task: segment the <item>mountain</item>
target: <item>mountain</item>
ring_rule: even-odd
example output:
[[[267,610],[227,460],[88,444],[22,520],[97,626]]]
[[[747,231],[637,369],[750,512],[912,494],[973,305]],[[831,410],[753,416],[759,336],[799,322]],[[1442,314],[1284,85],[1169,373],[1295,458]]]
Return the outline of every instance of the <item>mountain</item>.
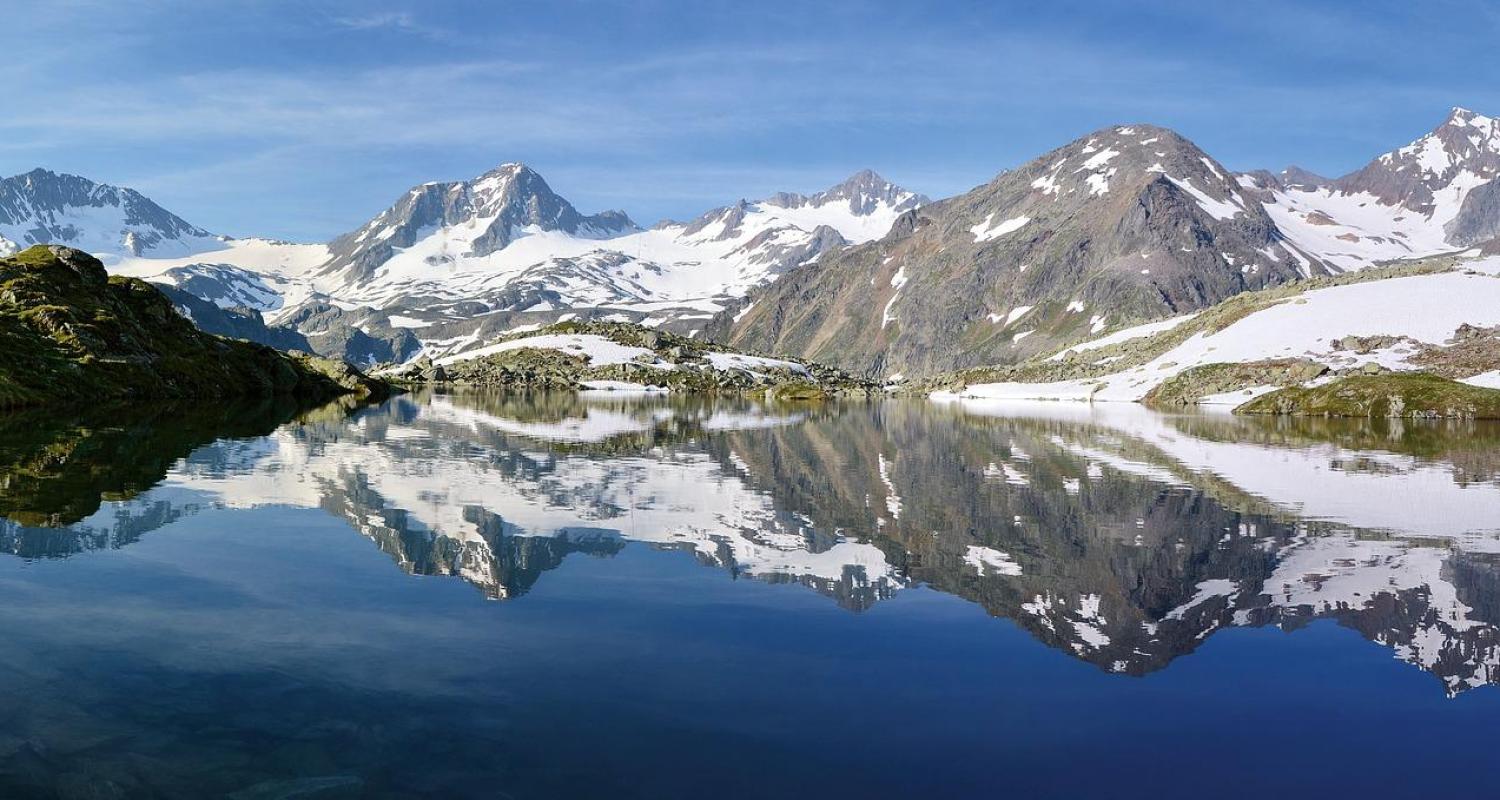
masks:
[[[806,229],[824,225],[837,228],[846,228],[850,217],[869,221],[862,232],[850,231],[850,237],[860,240],[877,237],[889,230],[890,217],[916,208],[931,201],[927,198],[891,183],[872,170],[864,169],[839,184],[810,196],[793,193],[778,193],[762,201],[760,205],[782,209],[784,217],[792,218],[793,211],[803,211],[809,216],[801,227]]]
[[[125,247],[119,225],[35,228],[114,248],[113,270],[180,289],[224,308],[253,307],[268,327],[293,326],[317,352],[363,363],[455,355],[519,331],[571,320],[632,323],[721,340],[733,346],[820,361],[865,374],[927,375],[986,364],[1014,364],[1136,323],[1206,308],[1237,294],[1306,278],[1495,244],[1500,234],[1500,125],[1491,117],[1458,108],[1434,131],[1346,176],[1330,179],[1299,167],[1234,174],[1175,132],[1144,124],[1102,129],[959,196],[934,203],[867,170],[812,194],[785,192],[717,207],[694,218],[641,229],[618,211],[585,216],[524,164],[506,164],[473,179],[415,186],[367,223],[327,245],[210,238],[201,253],[176,253],[191,235],[145,247],[145,232],[131,239],[138,256]]]
[[[1312,190],[1329,185],[1332,181],[1320,175],[1295,165],[1290,165],[1277,173],[1276,178],[1284,185],[1301,189]]]
[[[216,236],[183,220],[134,190],[102,184],[81,177],[39,169],[0,181],[0,255],[15,253],[34,244],[59,244],[90,252],[119,272],[130,274],[130,263],[150,263],[149,277],[185,316],[206,332],[254,341],[283,349],[309,350],[307,339],[294,330],[267,326],[259,312],[276,310],[285,304],[286,297],[300,294],[276,268],[286,257],[282,251],[306,246]],[[252,268],[216,260],[257,253],[261,258],[251,258]]]
[[[224,308],[251,308],[267,312],[281,307],[283,299],[265,276],[253,271],[227,264],[197,263],[168,268],[157,274],[152,282],[161,285],[168,285]]]
[[[347,393],[371,394],[384,388],[342,365],[306,357],[294,357],[267,346],[225,339],[203,333],[181,315],[161,292],[140,280],[108,276],[102,263],[84,252],[58,245],[36,246],[0,260],[0,386],[0,406],[90,404],[110,399],[213,398],[292,396],[308,400],[325,400]]]
[[[926,373],[975,365],[1016,361],[1124,320],[1143,319],[1203,308],[1235,294],[1327,272],[1325,264],[1285,238],[1252,193],[1190,141],[1171,131],[1146,125],[1106,128],[1068,144],[963,195],[906,212],[885,238],[821,259],[784,277],[743,305],[719,315],[705,333],[740,348],[793,355],[864,373]]]
[[[305,336],[312,351],[324,356],[358,364],[372,364],[407,361],[422,353],[424,346],[411,330],[396,323],[405,322],[404,318],[365,307],[346,308],[334,303],[315,298],[291,308],[288,313],[276,317],[276,327],[286,327]]]
[[[1451,244],[1462,246],[1481,245],[1490,245],[1500,238],[1500,178],[1476,187],[1466,194],[1457,216],[1444,227]]]
[[[319,350],[285,318],[288,303],[300,298],[311,299],[314,292],[299,278],[279,273],[275,259],[265,259],[266,251],[292,250],[310,247],[259,240],[229,240],[227,249],[206,255],[217,258],[251,262],[256,268],[227,263],[196,262],[191,259],[123,259],[114,266],[114,273],[135,276],[141,263],[149,264],[141,277],[154,285],[176,305],[178,311],[205,332],[248,340],[286,350],[294,349],[352,362],[368,361],[363,349],[356,347],[352,351],[335,347]],[[265,315],[271,315],[275,321],[268,323]]]
[[[1359,269],[1379,261],[1427,256],[1477,244],[1500,234],[1500,120],[1455,107],[1441,125],[1413,142],[1379,156],[1361,169],[1335,180],[1308,180],[1310,173],[1254,174],[1243,176],[1247,187],[1260,191],[1267,211],[1287,236],[1340,269]]]
[[[1408,145],[1382,155],[1363,168],[1338,180],[1336,188],[1345,194],[1368,194],[1384,205],[1399,206],[1431,218],[1445,219],[1462,209],[1463,194],[1471,187],[1500,175],[1500,121],[1462,108],[1454,108],[1446,120],[1433,131]]]
[[[739,200],[685,222],[667,221],[643,231],[620,211],[583,215],[528,166],[509,163],[469,180],[414,186],[368,223],[326,245],[296,244],[263,239],[224,239],[202,255],[122,257],[112,270],[175,288],[226,309],[243,308],[258,310],[272,329],[262,341],[281,341],[277,326],[295,328],[319,354],[367,364],[451,355],[514,331],[573,319],[636,323],[694,335],[712,316],[750,291],[821,255],[884,235],[898,216],[929,201],[866,170],[814,195],[782,192],[760,201]],[[262,336],[243,320],[226,321]],[[194,314],[196,320],[220,319],[224,315]],[[224,324],[215,324],[213,332],[228,333]]]
[[[169,212],[134,190],[96,183],[86,178],[38,169],[0,181],[0,255],[11,254],[35,244],[63,244],[107,258],[120,255],[163,257],[215,250],[223,246],[218,238]]]
[[[316,270],[318,288],[337,298],[387,308],[399,306],[440,319],[469,315],[470,308],[454,309],[449,304],[483,304],[485,312],[554,312],[564,309],[610,307],[624,312],[665,311],[670,320],[695,309],[701,319],[704,304],[731,297],[834,248],[883,235],[898,214],[926,200],[867,171],[812,197],[783,193],[756,203],[745,201],[714,209],[687,223],[664,222],[650,230],[640,230],[620,211],[585,217],[552,191],[537,173],[520,164],[507,164],[471,181],[422,185],[412,189],[385,212],[331,244],[329,261]]]
[[[624,212],[612,211],[586,217],[553,191],[539,174],[522,164],[506,163],[470,181],[427,183],[412,189],[390,207],[357,230],[335,239],[330,245],[330,260],[317,271],[357,294],[374,280],[411,280],[458,271],[502,250],[526,233],[559,233],[587,239],[603,239],[637,229]]]

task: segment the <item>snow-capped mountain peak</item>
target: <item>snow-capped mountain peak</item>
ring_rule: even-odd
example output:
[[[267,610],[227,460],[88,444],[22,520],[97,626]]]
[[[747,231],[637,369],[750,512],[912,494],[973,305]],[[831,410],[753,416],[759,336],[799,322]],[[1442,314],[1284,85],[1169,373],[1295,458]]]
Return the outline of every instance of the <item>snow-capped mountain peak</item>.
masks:
[[[749,350],[796,353],[854,371],[918,374],[1021,359],[1125,315],[1149,316],[1199,308],[1243,291],[1275,285],[1325,271],[1317,260],[1286,244],[1249,189],[1193,143],[1171,130],[1140,123],[1103,128],[1012,169],[964,194],[932,204],[902,219],[911,223],[888,237],[827,257],[773,285],[736,318],[716,317],[707,335]]]
[[[1500,148],[1500,120],[1460,106],[1454,106],[1450,112],[1449,116],[1444,124],[1445,127],[1472,128],[1485,132],[1488,136],[1492,147]]]
[[[1358,269],[1385,260],[1427,256],[1483,242],[1500,234],[1500,120],[1456,106],[1439,126],[1409,144],[1384,153],[1359,170],[1333,181],[1311,182],[1300,176],[1273,181],[1245,176],[1270,193],[1265,206],[1279,227],[1302,247],[1345,269]]]
[[[507,161],[469,180],[427,182],[411,187],[370,221],[327,245],[216,237],[172,215],[136,192],[40,169],[0,183],[0,252],[36,243],[65,243],[103,255],[116,273],[144,278],[225,308],[248,307],[270,314],[271,323],[309,326],[330,354],[364,362],[375,356],[371,336],[404,342],[391,352],[410,353],[416,340],[479,341],[516,325],[547,323],[579,313],[693,330],[731,300],[824,253],[884,235],[901,214],[927,200],[866,170],[815,194],[780,193],[760,201],[742,201],[709,212],[691,223],[665,223],[645,232],[619,210],[583,215],[527,164]]]
[[[754,236],[770,228],[794,228],[810,235],[822,226],[830,229],[849,242],[859,243],[884,236],[900,214],[931,202],[928,198],[887,181],[872,170],[865,169],[829,188],[811,195],[791,192],[779,192],[759,201],[741,200],[736,204],[715,209],[682,226],[680,236],[703,240],[726,241],[743,239],[746,235]]]
[[[387,209],[360,228],[337,239],[330,245],[331,258],[320,272],[344,286],[358,287],[377,277],[419,279],[427,275],[454,271],[455,264],[496,254],[527,233],[551,232],[579,238],[600,239],[638,230],[623,212],[613,211],[586,217],[551,189],[540,175],[523,164],[511,161],[468,181],[423,183],[411,189]]]
[[[833,204],[844,204],[853,216],[871,216],[887,209],[892,210],[898,214],[931,202],[924,196],[910,191],[888,181],[872,170],[864,169],[828,189],[809,196],[796,193],[778,193],[762,201],[762,205],[775,206],[788,209],[812,207],[819,208]]]
[[[109,262],[128,256],[170,257],[223,248],[222,239],[170,213],[132,189],[98,183],[81,177],[40,168],[0,181],[0,253],[8,253],[38,243],[64,244],[91,252]]]
[[[1431,132],[1407,145],[1379,156],[1372,164],[1340,181],[1341,187],[1349,191],[1369,190],[1386,202],[1400,203],[1414,210],[1431,213],[1435,195],[1465,173],[1487,179],[1500,175],[1500,124],[1497,120],[1456,106],[1445,121]]]
[[[591,238],[606,238],[639,229],[623,211],[612,210],[586,217],[579,215],[567,201],[556,195],[540,174],[522,162],[507,162],[483,174],[469,184],[473,197],[474,213],[480,217],[501,217],[517,205],[524,209],[521,220],[546,230],[560,230]]]

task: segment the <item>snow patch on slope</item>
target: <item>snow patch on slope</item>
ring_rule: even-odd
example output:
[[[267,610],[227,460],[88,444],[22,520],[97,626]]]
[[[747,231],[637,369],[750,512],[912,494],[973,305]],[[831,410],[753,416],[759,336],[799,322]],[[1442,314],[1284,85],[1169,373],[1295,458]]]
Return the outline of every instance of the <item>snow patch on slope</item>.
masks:
[[[994,216],[991,212],[984,221],[970,228],[976,242],[984,242],[996,239],[1020,229],[1030,222],[1031,218],[1027,216],[1022,216],[1006,219],[991,225]]]

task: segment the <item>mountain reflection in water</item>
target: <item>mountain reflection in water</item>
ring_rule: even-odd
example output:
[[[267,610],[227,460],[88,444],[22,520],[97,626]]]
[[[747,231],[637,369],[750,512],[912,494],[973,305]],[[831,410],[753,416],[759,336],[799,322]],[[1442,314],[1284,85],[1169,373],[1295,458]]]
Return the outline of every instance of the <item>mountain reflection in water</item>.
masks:
[[[474,393],[405,395],[373,409],[338,407],[303,414],[277,407],[101,411],[78,421],[32,414],[0,421],[0,548],[23,558],[50,558],[131,545],[154,529],[204,510],[284,506],[316,508],[343,519],[409,574],[455,576],[495,599],[519,598],[574,552],[610,558],[631,541],[683,552],[738,577],[803,586],[860,612],[918,583],[967,600],[1022,627],[1038,640],[1109,672],[1138,676],[1162,669],[1223,627],[1270,626],[1292,629],[1329,617],[1437,677],[1449,694],[1500,680],[1500,427],[1481,423],[1339,422],[1157,414],[1134,406],[933,404],[919,401],[770,407],[746,401],[604,395],[509,395]]]

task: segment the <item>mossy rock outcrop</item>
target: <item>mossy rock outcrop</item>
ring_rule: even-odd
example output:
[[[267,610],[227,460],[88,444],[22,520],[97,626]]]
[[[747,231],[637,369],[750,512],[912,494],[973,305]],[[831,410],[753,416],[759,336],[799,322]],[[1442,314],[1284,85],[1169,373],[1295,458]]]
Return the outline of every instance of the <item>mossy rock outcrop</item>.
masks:
[[[314,402],[348,394],[379,395],[388,387],[341,363],[304,355],[290,355],[268,346],[206,334],[180,315],[161,292],[142,280],[108,275],[100,262],[84,252],[61,246],[37,246],[0,260],[0,406],[97,403],[106,400],[286,396]]]
[[[1318,386],[1284,388],[1254,399],[1236,408],[1236,413],[1302,416],[1431,419],[1500,419],[1500,390],[1478,387],[1420,372],[1393,372],[1373,375],[1348,375]]]
[[[718,344],[625,322],[570,321],[500,338],[496,342],[517,341],[547,335],[584,335],[601,337],[619,345],[647,350],[634,362],[594,365],[586,356],[553,348],[523,346],[438,366],[424,360],[409,364],[394,373],[397,380],[413,384],[455,384],[533,389],[581,389],[586,381],[617,381],[663,388],[677,393],[760,395],[775,399],[818,399],[839,396],[869,396],[881,393],[882,385],[812,362],[793,362],[797,368],[773,365],[757,366],[753,369],[713,367],[708,354],[739,352]]]
[[[1328,367],[1315,361],[1300,359],[1278,359],[1241,363],[1211,363],[1187,369],[1167,379],[1150,390],[1141,400],[1145,405],[1157,408],[1196,405],[1205,397],[1262,386],[1293,386],[1315,379],[1328,372]]]

